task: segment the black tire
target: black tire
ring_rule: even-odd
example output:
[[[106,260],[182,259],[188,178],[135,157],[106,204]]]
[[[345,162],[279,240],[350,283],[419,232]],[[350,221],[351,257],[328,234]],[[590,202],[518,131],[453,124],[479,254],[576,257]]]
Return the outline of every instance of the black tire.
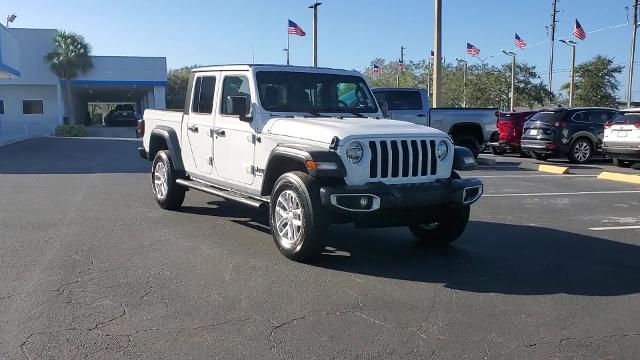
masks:
[[[498,147],[491,147],[491,153],[494,155],[503,155],[505,153],[504,150]]]
[[[593,155],[593,146],[590,140],[586,138],[577,138],[571,145],[569,151],[568,157],[571,163],[583,164],[589,161]]]
[[[283,174],[275,183],[271,197],[269,212],[269,217],[273,239],[280,252],[289,259],[299,262],[307,262],[319,256],[324,248],[325,238],[330,224],[326,210],[321,206],[320,197],[320,188],[315,178],[303,172],[296,171]],[[297,221],[301,225],[295,225],[293,221]],[[300,211],[296,220],[296,212]],[[283,226],[281,231],[279,221]],[[290,220],[285,220],[288,215]],[[287,237],[283,236],[286,232]]]
[[[472,153],[475,158],[477,158],[481,150],[481,145],[476,138],[470,135],[457,135],[459,136],[454,136],[453,140],[455,145],[465,147],[469,149]]]
[[[622,160],[617,158],[613,158],[612,160],[614,165],[620,167],[624,168],[628,168],[634,165],[635,163],[634,161],[626,160]]]
[[[161,208],[169,210],[174,210],[180,208],[184,201],[186,188],[177,184],[176,180],[181,176],[175,169],[172,162],[169,151],[164,150],[157,152],[153,162],[151,176],[152,188],[156,201]],[[165,189],[162,184],[166,185]]]
[[[454,241],[460,237],[466,228],[469,219],[470,209],[470,205],[444,209],[441,221],[430,224],[426,224],[410,225],[409,228],[415,237],[421,242],[429,245],[440,246],[448,244]]]
[[[518,152],[520,156],[521,157],[526,158],[530,158],[531,156],[532,155],[528,152],[523,150],[519,150]]]
[[[544,161],[548,160],[550,158],[550,154],[543,154],[535,152],[531,152],[532,157],[537,160]]]

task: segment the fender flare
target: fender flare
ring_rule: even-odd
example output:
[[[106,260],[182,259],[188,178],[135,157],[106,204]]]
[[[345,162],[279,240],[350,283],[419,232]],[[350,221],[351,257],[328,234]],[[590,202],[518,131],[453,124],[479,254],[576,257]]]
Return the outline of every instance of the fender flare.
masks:
[[[572,135],[571,136],[570,140],[567,145],[570,147],[578,138],[584,137],[589,139],[594,147],[594,151],[598,150],[599,145],[597,137],[592,134],[591,132],[587,131],[579,131]]]
[[[185,170],[181,155],[181,148],[176,131],[170,127],[161,125],[156,127],[151,131],[149,145],[149,152],[148,157],[152,162],[156,154],[160,149],[156,144],[154,147],[154,138],[163,138],[170,153],[174,168],[179,171],[183,171]]]

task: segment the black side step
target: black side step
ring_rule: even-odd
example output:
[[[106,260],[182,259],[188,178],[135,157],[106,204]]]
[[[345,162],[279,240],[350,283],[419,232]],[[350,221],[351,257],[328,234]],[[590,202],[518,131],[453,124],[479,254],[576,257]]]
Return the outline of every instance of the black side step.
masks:
[[[176,183],[180,185],[226,199],[227,200],[234,201],[256,208],[263,206],[265,206],[265,202],[249,197],[243,195],[232,191],[222,189],[207,185],[197,181],[181,179],[177,179]]]

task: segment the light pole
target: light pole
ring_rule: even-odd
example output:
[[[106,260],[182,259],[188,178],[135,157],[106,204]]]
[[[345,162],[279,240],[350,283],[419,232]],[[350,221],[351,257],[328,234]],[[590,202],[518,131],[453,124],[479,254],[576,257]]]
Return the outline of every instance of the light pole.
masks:
[[[285,53],[286,57],[286,64],[289,65],[290,65],[289,54],[289,50],[288,48],[284,48],[283,51]]]
[[[515,81],[516,59],[516,53],[512,51],[502,50],[503,53],[508,56],[511,56],[512,60],[512,65],[511,84],[510,105],[510,110],[512,113],[515,109]]]
[[[460,64],[463,64],[463,108],[466,108],[466,87],[467,67],[467,61],[456,57],[456,61]]]
[[[635,55],[636,37],[638,25],[638,0],[634,0],[634,7],[632,27],[632,38],[630,56],[630,61],[628,71],[628,78],[627,101],[627,107],[631,108],[632,88],[633,79],[634,61]]]
[[[6,19],[6,27],[8,28],[10,23],[13,23],[17,17],[18,16],[14,13],[9,15],[8,15]]]
[[[313,66],[316,67],[318,66],[317,57],[317,44],[318,34],[317,30],[318,16],[318,7],[322,4],[316,1],[313,2],[315,3],[308,7],[313,10]]]
[[[566,45],[571,47],[571,60],[570,77],[569,100],[569,107],[572,107],[573,103],[574,86],[575,64],[575,54],[576,42],[572,40],[565,40],[563,39],[559,41],[563,43]]]
[[[434,0],[435,9],[434,14],[434,65],[433,70],[432,107],[436,108],[440,106],[442,102],[442,93],[441,80],[442,71],[441,67],[442,55],[442,0]]]

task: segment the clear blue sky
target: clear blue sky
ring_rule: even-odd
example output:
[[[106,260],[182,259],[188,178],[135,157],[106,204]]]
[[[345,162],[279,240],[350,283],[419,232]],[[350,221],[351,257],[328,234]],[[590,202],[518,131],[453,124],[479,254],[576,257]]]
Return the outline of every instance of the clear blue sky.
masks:
[[[4,13],[14,12],[18,14],[14,27],[55,28],[73,31],[83,34],[91,44],[95,55],[166,56],[170,68],[191,64],[251,63],[253,53],[257,63],[282,63],[284,59],[283,49],[286,45],[286,20],[291,17],[308,33],[307,37],[291,37],[291,59],[293,64],[307,65],[311,64],[311,10],[307,8],[313,0],[261,0],[153,1],[112,0],[108,2],[68,0],[61,1],[39,0],[3,0],[1,8]],[[363,70],[375,56],[393,60],[398,58],[400,45],[408,47],[406,60],[416,60],[427,57],[433,45],[433,0],[399,0],[386,2],[370,0],[323,0],[319,17],[319,65]],[[495,64],[509,61],[499,50],[512,48],[515,31],[532,47],[519,54],[519,59],[537,66],[546,82],[548,63],[548,43],[534,45],[547,39],[545,26],[550,23],[551,0],[443,0],[443,49],[446,60],[464,56],[465,43],[469,41],[481,49],[481,57],[495,55],[487,62]],[[631,7],[632,0],[562,0],[559,4],[558,37],[570,37],[575,17],[579,20],[589,35],[577,48],[577,63],[600,53],[614,57],[616,63],[627,65],[631,31],[629,26],[589,33],[595,30],[627,23],[625,6]],[[569,78],[569,48],[558,43],[556,49],[554,89]],[[622,90],[626,85],[626,73],[621,78]],[[640,90],[640,77],[635,87]],[[640,91],[633,96],[640,99]]]

